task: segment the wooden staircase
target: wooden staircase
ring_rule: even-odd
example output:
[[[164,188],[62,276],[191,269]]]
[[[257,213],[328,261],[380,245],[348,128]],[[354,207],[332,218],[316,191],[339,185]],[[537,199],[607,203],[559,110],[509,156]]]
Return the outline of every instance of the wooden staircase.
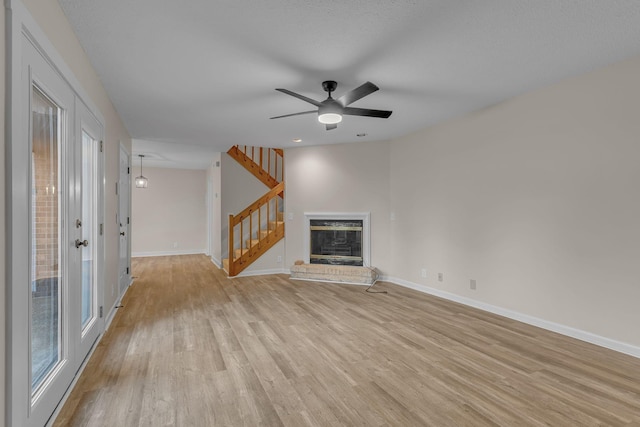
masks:
[[[223,260],[223,268],[230,277],[236,276],[284,237],[284,221],[283,214],[284,192],[284,161],[283,150],[270,148],[243,146],[235,145],[227,153],[246,169],[267,186],[271,189],[237,215],[229,215],[229,228],[228,249],[229,257]]]

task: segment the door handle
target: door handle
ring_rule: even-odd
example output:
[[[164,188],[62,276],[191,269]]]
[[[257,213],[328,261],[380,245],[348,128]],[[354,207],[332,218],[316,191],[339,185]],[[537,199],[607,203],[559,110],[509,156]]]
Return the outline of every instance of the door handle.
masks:
[[[89,243],[87,240],[81,241],[80,239],[76,239],[75,241],[75,245],[77,249],[78,248],[82,246],[87,247]]]
[[[125,236],[125,232],[120,232],[121,237],[122,236]]]

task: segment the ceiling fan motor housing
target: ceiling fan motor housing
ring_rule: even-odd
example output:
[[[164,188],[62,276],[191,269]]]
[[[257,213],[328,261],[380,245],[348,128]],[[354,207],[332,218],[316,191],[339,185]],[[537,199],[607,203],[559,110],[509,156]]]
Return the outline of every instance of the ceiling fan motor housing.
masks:
[[[325,81],[322,83],[323,89],[327,92],[329,92],[329,97],[332,91],[333,93],[337,87],[337,82],[335,81]]]
[[[322,102],[318,109],[318,115],[320,123],[328,124],[332,124],[339,123],[342,119],[342,114],[344,108],[341,103],[330,97]]]

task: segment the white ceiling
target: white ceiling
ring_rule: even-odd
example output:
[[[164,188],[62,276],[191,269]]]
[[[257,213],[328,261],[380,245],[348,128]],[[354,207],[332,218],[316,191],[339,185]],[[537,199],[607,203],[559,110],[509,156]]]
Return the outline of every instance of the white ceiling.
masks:
[[[634,0],[274,0],[189,0],[59,0],[134,141],[134,152],[149,151],[161,155],[166,150],[195,153],[201,146],[206,152],[225,151],[234,144],[290,147],[294,138],[303,138],[302,145],[312,145],[395,138],[568,77],[640,54],[640,1]],[[320,84],[325,79],[339,82],[335,98],[369,80],[379,86],[381,90],[352,104],[356,107],[394,110],[389,120],[347,116],[337,129],[327,132],[313,114],[272,120],[268,117],[314,109],[311,105],[273,89],[286,88],[321,101],[327,97]]]

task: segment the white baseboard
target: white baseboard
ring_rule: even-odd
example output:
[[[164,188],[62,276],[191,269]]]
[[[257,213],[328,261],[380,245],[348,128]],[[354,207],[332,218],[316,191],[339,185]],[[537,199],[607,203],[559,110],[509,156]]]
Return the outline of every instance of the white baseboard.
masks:
[[[401,279],[387,276],[388,277],[381,277],[379,280],[393,283],[408,288],[482,310],[538,327],[570,337],[606,348],[638,358],[640,358],[640,347],[601,336],[592,333],[524,314],[511,310],[489,304],[476,300]]]
[[[221,261],[213,256],[210,257],[210,258],[213,264],[220,269],[221,267],[222,269],[222,265]]]
[[[187,255],[204,254],[206,250],[202,249],[203,250],[191,250],[169,251],[161,251],[139,252],[132,252],[132,258],[141,257],[147,257],[166,256],[183,255]]]

